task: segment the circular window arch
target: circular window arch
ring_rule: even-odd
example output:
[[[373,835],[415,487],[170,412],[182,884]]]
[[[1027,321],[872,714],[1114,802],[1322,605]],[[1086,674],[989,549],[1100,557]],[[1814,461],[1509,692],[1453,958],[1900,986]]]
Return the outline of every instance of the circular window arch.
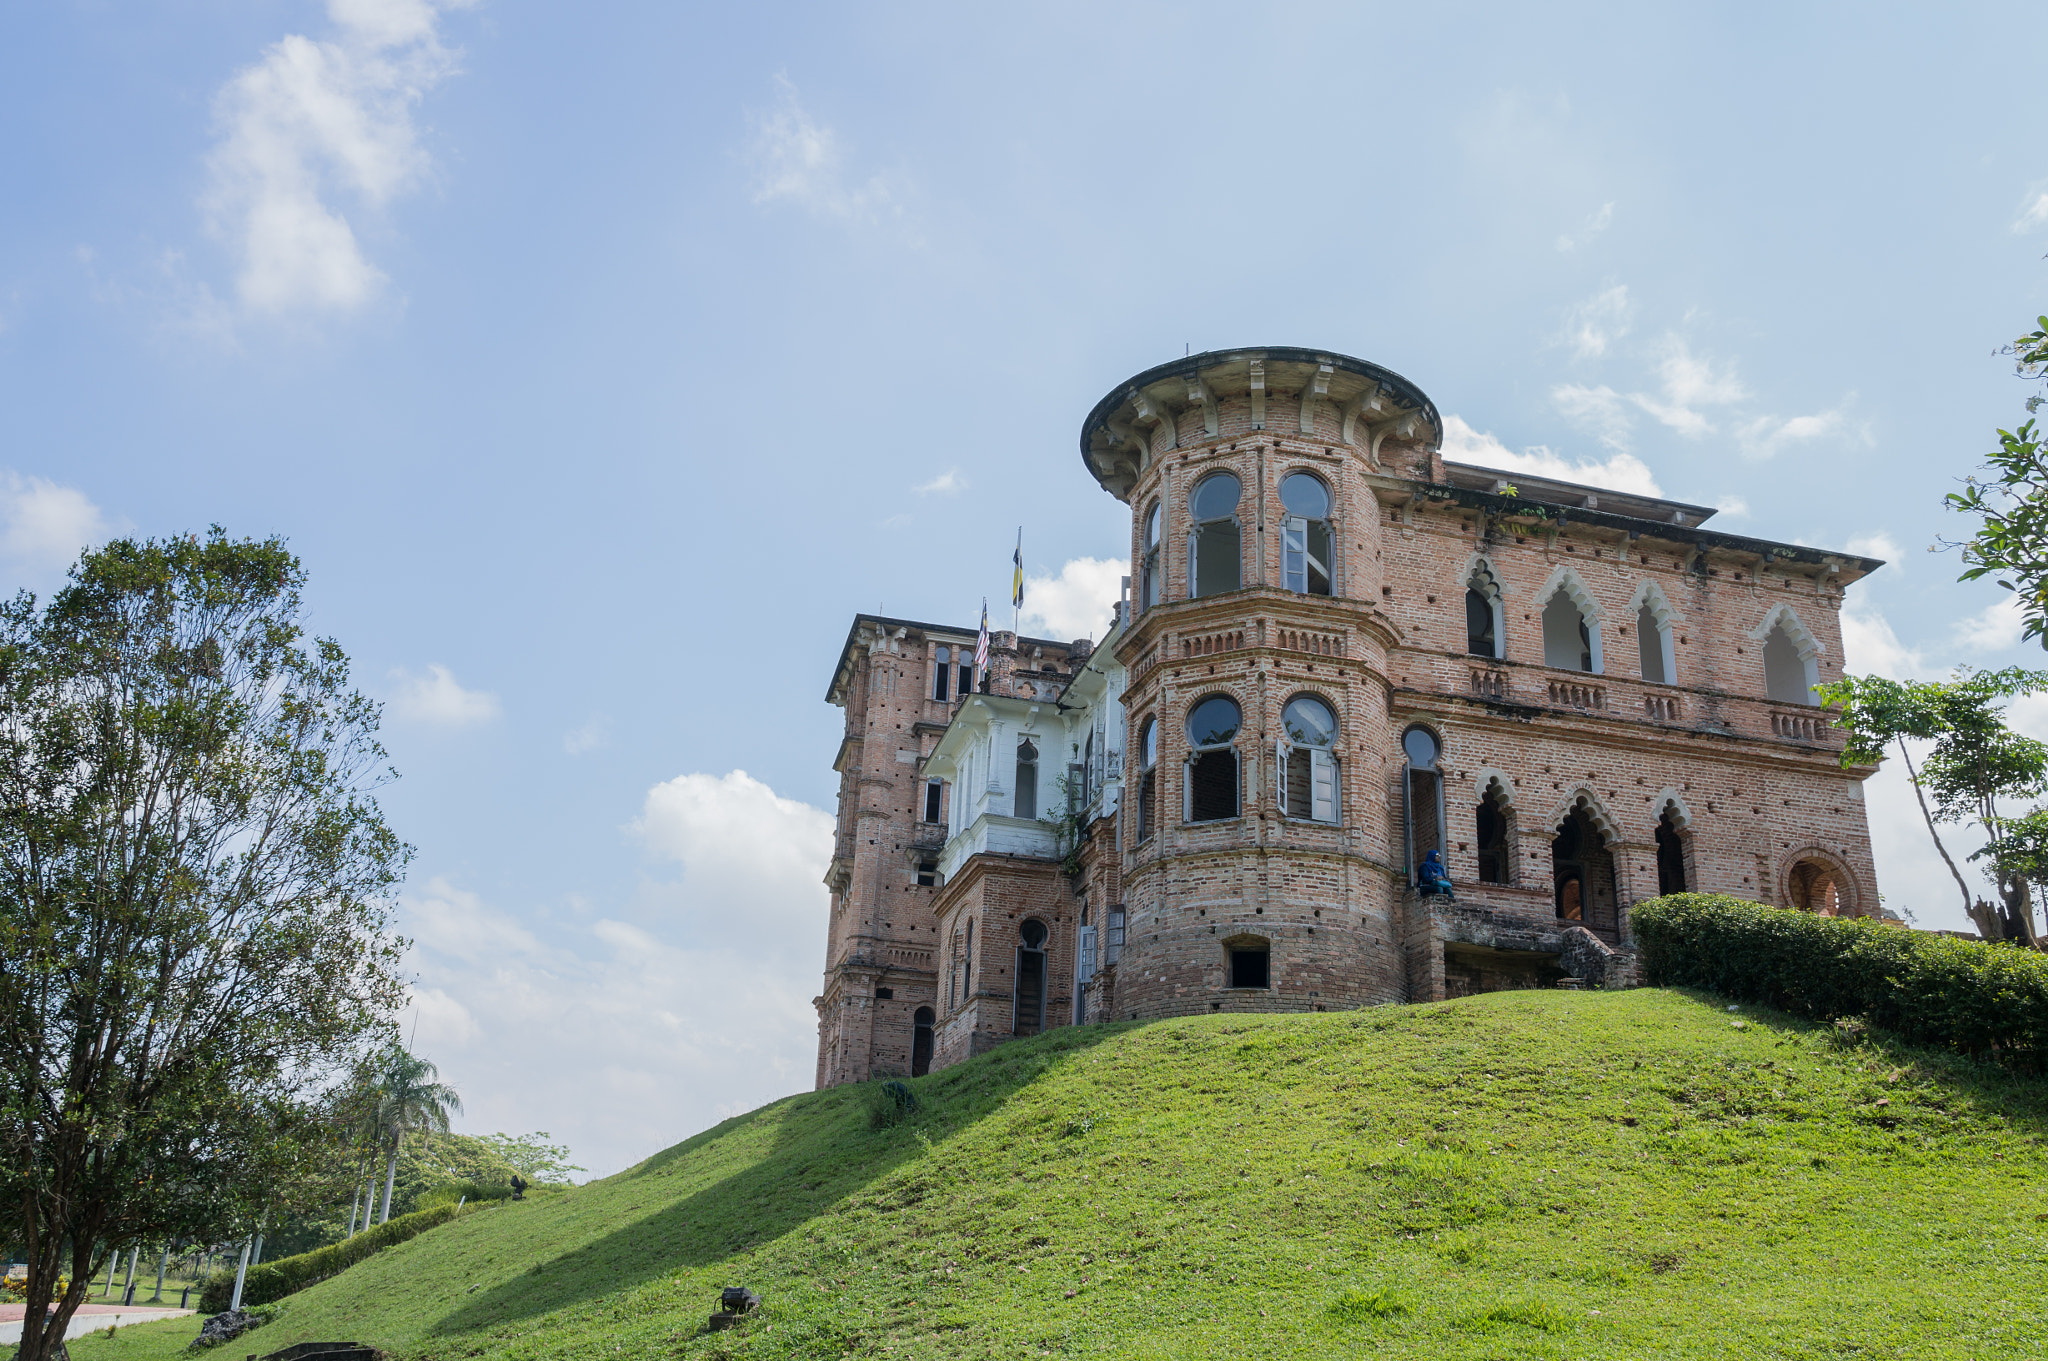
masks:
[[[1189,822],[1205,822],[1237,818],[1240,812],[1240,783],[1239,760],[1234,742],[1242,726],[1242,711],[1235,700],[1226,695],[1212,695],[1197,702],[1188,713],[1187,732],[1189,747],[1184,815]]]
[[[1310,472],[1298,471],[1285,476],[1279,486],[1282,504],[1289,514],[1311,519],[1325,520],[1329,518],[1332,500],[1328,485],[1318,476]]]
[[[1215,695],[1199,701],[1190,712],[1187,728],[1189,746],[1198,750],[1230,744],[1241,726],[1241,711],[1236,701],[1226,695]]]
[[[1242,494],[1241,483],[1234,473],[1218,472],[1209,475],[1198,482],[1190,496],[1191,518],[1198,522],[1227,518],[1235,513]]]
[[[1242,484],[1234,473],[1219,471],[1202,478],[1193,488],[1188,501],[1191,525],[1189,533],[1189,597],[1200,598],[1239,590],[1242,581],[1241,530],[1236,513],[1242,497]]]
[[[1441,744],[1436,734],[1427,727],[1419,724],[1410,727],[1403,733],[1402,744],[1410,766],[1421,771],[1434,769],[1441,750]]]
[[[1319,696],[1304,693],[1289,701],[1283,712],[1283,726],[1290,742],[1300,746],[1328,748],[1333,745],[1338,721],[1333,708]]]

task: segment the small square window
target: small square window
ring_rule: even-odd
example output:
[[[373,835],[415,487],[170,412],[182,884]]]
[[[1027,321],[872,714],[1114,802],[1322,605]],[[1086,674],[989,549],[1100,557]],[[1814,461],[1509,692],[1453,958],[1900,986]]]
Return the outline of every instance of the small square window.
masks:
[[[893,989],[888,987],[877,987],[874,995],[877,1000],[893,1000]]]
[[[1231,949],[1230,954],[1230,988],[1269,988],[1269,952],[1264,949]]]
[[[937,880],[937,865],[935,860],[926,859],[918,861],[917,872],[917,882],[919,886],[936,886]]]

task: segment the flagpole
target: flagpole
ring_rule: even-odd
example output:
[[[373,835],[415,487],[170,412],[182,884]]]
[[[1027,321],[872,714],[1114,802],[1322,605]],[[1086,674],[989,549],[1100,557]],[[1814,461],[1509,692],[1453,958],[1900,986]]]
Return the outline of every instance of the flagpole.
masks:
[[[1022,530],[1020,525],[1018,530],[1017,543],[1014,558],[1015,568],[1013,582],[1013,634],[1021,639],[1021,603],[1023,592],[1023,568],[1021,554],[1021,538]]]

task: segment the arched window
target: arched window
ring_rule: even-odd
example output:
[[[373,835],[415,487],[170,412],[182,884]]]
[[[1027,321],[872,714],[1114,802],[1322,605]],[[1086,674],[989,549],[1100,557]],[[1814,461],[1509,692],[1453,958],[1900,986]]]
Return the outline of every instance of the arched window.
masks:
[[[1560,588],[1550,598],[1542,611],[1542,621],[1546,666],[1588,672],[1595,671],[1595,651],[1589,625],[1578,605],[1567,591]]]
[[[1286,516],[1283,527],[1284,581],[1286,589],[1304,594],[1332,595],[1333,538],[1330,523],[1331,494],[1319,477],[1298,471],[1283,478],[1279,491]]]
[[[1137,810],[1138,823],[1136,839],[1141,843],[1151,837],[1156,821],[1155,814],[1157,777],[1158,731],[1156,720],[1148,717],[1144,722],[1139,742],[1139,772]]]
[[[1037,815],[1038,771],[1038,752],[1030,738],[1020,739],[1016,751],[1013,817],[1035,819]]]
[[[931,1007],[918,1007],[913,1016],[913,1042],[911,1062],[911,1076],[916,1077],[925,1075],[929,1072],[933,1049],[933,1028],[935,1016]]]
[[[1673,808],[1667,803],[1655,828],[1659,890],[1660,894],[1685,893],[1688,888],[1685,849],[1676,821]]]
[[[1497,659],[1504,657],[1504,620],[1499,583],[1484,563],[1475,566],[1468,580],[1465,595],[1468,655]]]
[[[1491,781],[1476,811],[1478,879],[1482,883],[1505,884],[1510,882],[1509,876],[1512,865],[1510,846],[1508,807],[1496,781]]]
[[[1810,705],[1818,702],[1812,688],[1818,682],[1817,669],[1808,650],[1801,648],[1782,615],[1764,640],[1763,654],[1767,695],[1770,700],[1780,703]]]
[[[1792,908],[1830,917],[1844,914],[1846,907],[1838,870],[1826,862],[1811,857],[1795,863],[1787,878]]]
[[[1161,557],[1160,550],[1163,506],[1155,500],[1145,519],[1140,604],[1141,610],[1157,605],[1161,598]]]
[[[1043,922],[1034,918],[1025,920],[1019,928],[1013,1032],[1018,1035],[1036,1035],[1043,1029],[1047,972],[1046,945],[1048,930]]]
[[[1189,559],[1191,599],[1239,590],[1241,579],[1240,529],[1235,513],[1241,497],[1241,484],[1235,475],[1221,471],[1205,478],[1196,485],[1189,499],[1191,521]]]
[[[932,698],[937,701],[946,701],[948,698],[950,674],[950,649],[944,646],[938,646],[935,650],[934,680]]]
[[[1191,711],[1187,726],[1189,753],[1186,786],[1186,819],[1196,822],[1236,818],[1239,814],[1238,756],[1233,744],[1241,724],[1241,712],[1235,701],[1220,695],[1201,700]]]
[[[1333,751],[1337,720],[1329,705],[1318,697],[1303,695],[1289,701],[1283,712],[1284,736],[1276,742],[1277,791],[1282,815],[1334,824],[1339,819],[1337,765]]]
[[[1612,855],[1605,838],[1582,800],[1567,813],[1553,842],[1553,874],[1557,918],[1582,925],[1612,943],[1618,937]]]
[[[1647,682],[1659,684],[1675,684],[1670,627],[1661,619],[1648,599],[1638,610],[1636,622],[1642,678]]]
[[[1403,749],[1407,759],[1403,784],[1408,881],[1413,884],[1416,871],[1427,851],[1438,851],[1440,860],[1447,848],[1445,844],[1442,784],[1436,764],[1440,749],[1436,736],[1426,727],[1416,725],[1407,729],[1403,736]]]

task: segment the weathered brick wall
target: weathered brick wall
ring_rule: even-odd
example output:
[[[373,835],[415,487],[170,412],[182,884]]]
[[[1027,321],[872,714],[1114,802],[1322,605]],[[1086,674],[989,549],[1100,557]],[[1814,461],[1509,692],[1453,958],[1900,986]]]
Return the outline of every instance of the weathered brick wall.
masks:
[[[1789,904],[1796,865],[1823,865],[1839,880],[1844,911],[1875,912],[1876,884],[1858,771],[1839,769],[1840,739],[1817,709],[1768,699],[1763,664],[1765,630],[1788,612],[1825,682],[1841,675],[1839,607],[1855,562],[1600,512],[1595,496],[1518,524],[1529,504],[1454,487],[1419,418],[1348,427],[1363,406],[1268,391],[1260,422],[1251,398],[1209,393],[1189,379],[1186,409],[1144,411],[1145,429],[1116,435],[1147,448],[1114,482],[1130,508],[1134,594],[1142,589],[1144,521],[1162,506],[1161,605],[1140,615],[1118,642],[1128,753],[1119,815],[1092,828],[1074,883],[1048,863],[979,856],[932,902],[881,876],[864,890],[858,844],[835,908],[834,959],[847,961],[820,1005],[874,983],[852,966],[862,950],[941,947],[922,976],[941,1013],[935,1066],[960,1060],[1010,1036],[1016,922],[1035,914],[1051,927],[1047,1024],[1069,1017],[1075,925],[1121,902],[1128,913],[1124,959],[1090,986],[1091,1013],[1138,1018],[1223,1010],[1310,1010],[1547,983],[1566,960],[1626,981],[1629,905],[1658,891],[1656,826],[1668,806],[1681,832],[1688,887]],[[1338,715],[1339,822],[1329,826],[1282,814],[1275,786],[1281,709],[1302,693],[1321,697]],[[1437,737],[1454,904],[1418,900],[1408,882],[1401,734],[1419,723]],[[1188,711],[1215,693],[1238,703],[1239,817],[1195,826],[1183,819]],[[1240,590],[1188,600],[1188,493],[1218,469],[1239,478]],[[888,812],[909,805],[883,750],[901,723],[879,663],[864,675],[866,726],[846,790],[858,797],[860,838],[880,847],[901,839]],[[1312,471],[1331,490],[1333,596],[1304,596],[1284,590],[1280,481],[1293,471]],[[823,1083],[877,1072],[908,1044],[906,1010],[844,1003]],[[1572,809],[1582,807],[1604,843],[1587,868],[1587,946],[1556,917],[1552,841]],[[1585,607],[1601,648],[1599,675],[1545,665],[1541,605],[1560,581]],[[1475,563],[1483,561],[1500,593],[1505,657],[1467,656],[1464,592]],[[995,691],[1052,700],[1068,658],[1042,674],[1047,649],[999,635]],[[1497,787],[1509,825],[1509,883],[1479,884],[1477,807]],[[1647,598],[1670,622],[1674,675],[1652,682],[1641,673],[1637,607]],[[1226,941],[1268,943],[1271,986],[1255,991],[1228,988]],[[1158,721],[1155,824],[1140,835],[1138,738],[1148,718]],[[970,919],[977,925],[973,993],[945,1002],[946,961]],[[937,912],[937,931],[918,932],[898,904]]]
[[[924,822],[925,778],[922,767],[958,706],[957,667],[962,648],[972,652],[972,631],[941,632],[910,623],[863,616],[858,621],[833,698],[845,708],[846,727],[838,764],[842,775],[836,849],[827,881],[832,890],[824,992],[814,1001],[821,1017],[817,1086],[911,1072],[915,1012],[921,1007],[937,1008],[939,927],[932,911],[938,889],[917,883],[919,856],[935,858],[943,842],[945,803],[938,824]],[[988,684],[1001,692],[1036,696],[1071,666],[1067,646],[1003,634],[988,667]],[[948,649],[948,700],[933,699],[937,650]]]

